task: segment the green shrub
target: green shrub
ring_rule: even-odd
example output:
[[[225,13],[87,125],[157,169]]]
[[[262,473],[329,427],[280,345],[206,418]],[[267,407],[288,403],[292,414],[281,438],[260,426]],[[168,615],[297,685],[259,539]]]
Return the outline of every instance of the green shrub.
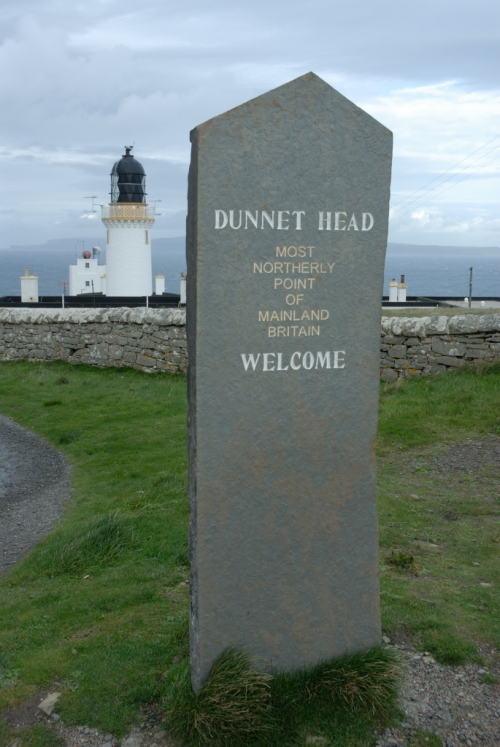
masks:
[[[386,557],[385,562],[389,565],[400,570],[412,570],[416,568],[415,561],[413,555],[408,553],[404,553],[399,550],[396,552],[393,550],[390,555]]]

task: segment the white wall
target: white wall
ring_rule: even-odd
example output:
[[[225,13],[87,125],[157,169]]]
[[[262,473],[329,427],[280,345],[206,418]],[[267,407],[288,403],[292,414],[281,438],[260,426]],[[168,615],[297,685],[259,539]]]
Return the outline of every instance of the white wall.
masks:
[[[106,255],[107,263],[106,280],[107,296],[152,296],[152,275],[150,223],[138,221],[118,221],[114,224],[110,221],[105,221],[108,231],[109,240],[106,247]],[[146,231],[148,231],[149,243],[146,243]]]
[[[157,275],[155,279],[155,294],[157,295],[161,295],[164,293],[165,289],[165,280],[164,276],[160,275]]]
[[[182,273],[180,281],[180,304],[182,305],[186,305],[187,276],[186,273]]]
[[[94,292],[97,293],[101,292],[101,276],[106,273],[106,265],[99,265],[97,259],[83,259],[77,259],[77,265],[69,265],[69,296],[78,295],[82,293],[92,293],[92,280],[94,284]]]
[[[25,303],[28,302],[32,302],[37,303],[39,299],[38,294],[38,277],[33,275],[25,275],[20,278],[21,282],[21,302]]]

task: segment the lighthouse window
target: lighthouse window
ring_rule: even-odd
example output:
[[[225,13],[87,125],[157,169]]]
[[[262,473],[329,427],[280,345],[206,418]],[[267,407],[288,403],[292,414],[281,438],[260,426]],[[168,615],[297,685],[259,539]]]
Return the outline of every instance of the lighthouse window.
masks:
[[[149,240],[148,231],[147,229],[145,232],[145,243],[148,244],[149,244]]]
[[[90,265],[87,261],[85,264],[85,268],[89,268],[90,266]]]
[[[90,281],[87,281],[85,282],[86,286],[90,286]]]
[[[110,242],[109,240],[110,238],[110,233],[108,229],[107,231],[107,244],[111,243]]]

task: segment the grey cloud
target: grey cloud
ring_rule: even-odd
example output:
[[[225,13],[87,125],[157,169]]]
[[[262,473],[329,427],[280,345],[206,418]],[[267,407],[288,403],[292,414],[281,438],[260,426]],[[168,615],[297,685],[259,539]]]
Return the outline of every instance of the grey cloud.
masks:
[[[285,3],[260,0],[245,4],[220,0],[209,5],[198,2],[153,2],[140,6],[140,11],[126,19],[116,14],[117,32],[123,34],[133,26],[136,32],[136,45],[139,49],[154,48],[174,52],[180,60],[207,60],[218,66],[228,62],[234,63],[234,53],[240,61],[253,62],[257,56],[268,64],[275,64],[279,61],[294,65],[335,70],[341,69],[364,75],[380,75],[417,80],[432,80],[441,76],[465,79],[480,85],[498,80],[498,66],[495,62],[500,33],[500,9],[495,0],[481,0],[476,3],[458,3],[454,0],[424,0],[418,3],[404,3],[394,0],[359,0],[348,3],[314,0]],[[106,32],[101,38],[94,27],[95,38],[103,43],[107,34],[112,42],[115,20],[105,22]],[[88,39],[92,39],[92,25],[87,24]]]
[[[324,0],[239,3],[217,0],[209,4],[196,0],[148,0],[131,8],[116,0],[69,3],[62,0],[21,0],[3,7],[0,16],[0,105],[2,112],[2,201],[9,213],[2,218],[4,243],[35,242],[55,237],[56,226],[65,226],[62,216],[83,209],[83,195],[99,193],[107,199],[109,169],[125,143],[136,143],[136,153],[146,165],[150,197],[162,198],[162,207],[181,215],[185,209],[190,128],[215,115],[313,68],[356,102],[388,92],[395,83],[411,85],[453,78],[477,89],[498,86],[497,46],[500,27],[498,2],[481,0],[473,5],[449,0],[426,0],[412,4],[391,0],[356,0],[348,4]],[[158,220],[158,230],[175,231],[182,221]],[[415,182],[401,174],[401,186]]]

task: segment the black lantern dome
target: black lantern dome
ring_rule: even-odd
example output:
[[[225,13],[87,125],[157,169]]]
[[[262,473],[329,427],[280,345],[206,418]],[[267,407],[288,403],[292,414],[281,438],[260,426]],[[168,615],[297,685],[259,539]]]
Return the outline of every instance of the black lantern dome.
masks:
[[[143,166],[130,154],[133,146],[125,147],[126,154],[114,164],[111,173],[111,203],[146,203],[146,178]]]

